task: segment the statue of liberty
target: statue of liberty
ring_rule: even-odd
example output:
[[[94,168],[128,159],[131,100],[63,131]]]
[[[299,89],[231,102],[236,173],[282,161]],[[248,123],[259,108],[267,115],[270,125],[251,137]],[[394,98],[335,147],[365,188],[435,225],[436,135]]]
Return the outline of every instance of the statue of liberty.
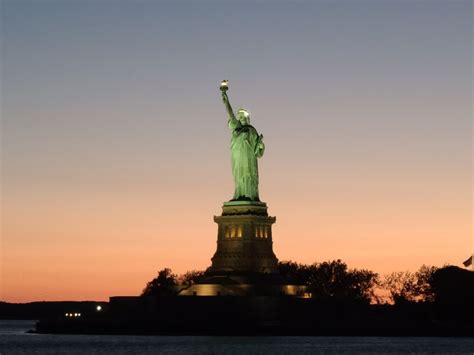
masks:
[[[232,171],[234,179],[235,189],[232,201],[239,201],[243,200],[252,201],[259,201],[258,184],[259,180],[257,159],[263,156],[265,148],[263,141],[263,135],[259,135],[256,129],[250,123],[250,115],[245,109],[239,109],[235,115],[230,104],[228,96],[226,92],[228,88],[227,81],[223,81],[220,88],[222,92],[222,98],[228,114],[228,125],[232,133],[231,144],[231,151]]]

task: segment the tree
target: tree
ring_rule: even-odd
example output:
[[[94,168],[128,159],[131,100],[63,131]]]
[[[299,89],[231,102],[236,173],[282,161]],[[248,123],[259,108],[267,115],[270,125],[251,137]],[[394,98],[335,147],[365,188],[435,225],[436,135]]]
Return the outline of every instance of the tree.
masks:
[[[333,297],[340,298],[346,298],[342,296],[349,291],[350,284],[348,283],[347,272],[347,265],[339,259],[334,261],[312,264],[310,272],[311,276],[308,283],[308,286],[314,297],[323,298],[329,298]]]
[[[382,287],[388,291],[392,302],[396,304],[402,302],[410,301],[414,301],[417,294],[416,287],[416,279],[415,274],[407,271],[403,272],[393,272],[385,276],[383,282],[381,283]]]
[[[368,270],[348,269],[345,263],[338,259],[335,261],[325,262],[318,264],[313,264],[310,271],[311,275],[308,285],[314,297],[327,298],[332,298],[348,300],[357,300],[370,301],[373,296],[373,289],[378,283],[378,274]]]
[[[292,261],[283,261],[278,264],[280,274],[286,277],[290,280],[296,284],[307,285],[311,276],[310,271],[310,266],[304,264],[300,264]]]
[[[437,269],[436,267],[432,266],[422,265],[419,270],[413,273],[407,271],[403,272],[393,272],[385,277],[381,286],[389,292],[391,300],[395,303],[407,301],[409,302],[422,301],[434,301],[434,295],[432,285],[433,276]]]
[[[349,285],[351,285],[349,291],[347,295],[350,298],[359,300],[372,301],[376,298],[375,292],[375,288],[380,284],[379,275],[369,270],[363,269],[351,269],[348,276],[349,278]]]
[[[185,286],[189,286],[195,284],[197,280],[205,275],[205,271],[197,270],[191,270],[193,271],[188,271],[185,273],[179,276],[178,280],[179,284]]]
[[[171,295],[175,294],[177,290],[176,286],[178,286],[177,275],[173,274],[171,269],[165,268],[158,272],[158,276],[151,281],[147,283],[146,287],[142,292],[142,296],[155,295]]]
[[[433,273],[430,279],[430,284],[434,300],[438,305],[455,305],[465,310],[466,314],[470,314],[472,320],[472,313],[467,312],[474,309],[474,272],[450,265],[438,269]]]
[[[290,278],[296,283],[306,285],[314,298],[329,299],[327,298],[350,300],[362,300],[368,302],[374,298],[374,289],[379,283],[378,274],[368,270],[348,269],[346,264],[340,260],[336,260],[320,263],[315,263],[311,265],[299,264],[291,261],[279,263],[279,269],[281,274]]]
[[[421,300],[430,302],[434,301],[434,295],[435,297],[433,286],[433,279],[434,275],[438,268],[433,266],[422,265],[419,270],[415,273],[416,283],[416,291],[417,295]]]

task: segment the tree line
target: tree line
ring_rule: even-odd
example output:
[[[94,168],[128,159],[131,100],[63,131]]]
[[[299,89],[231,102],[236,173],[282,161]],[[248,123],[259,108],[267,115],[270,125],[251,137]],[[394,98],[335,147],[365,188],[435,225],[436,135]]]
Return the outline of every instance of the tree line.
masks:
[[[454,266],[439,267],[423,265],[415,272],[393,272],[382,277],[377,273],[364,269],[348,268],[346,263],[340,259],[336,260],[310,264],[303,264],[292,261],[279,262],[279,273],[295,284],[306,285],[313,298],[324,300],[345,300],[379,304],[386,303],[397,304],[411,302],[432,302],[436,301],[457,302],[465,296],[467,301],[474,293],[474,272],[464,270]],[[143,290],[142,295],[172,295],[177,293],[180,289],[191,285],[207,274],[208,270],[204,271],[193,270],[180,275],[174,274],[170,268],[164,268],[158,272],[157,277],[150,281]]]

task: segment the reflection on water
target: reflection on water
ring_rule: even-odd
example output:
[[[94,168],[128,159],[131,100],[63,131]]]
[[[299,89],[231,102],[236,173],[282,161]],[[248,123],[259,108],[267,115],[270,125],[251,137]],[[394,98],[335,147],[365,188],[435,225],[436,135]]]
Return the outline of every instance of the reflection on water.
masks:
[[[238,355],[265,354],[319,354],[323,353],[344,354],[364,353],[383,354],[474,354],[474,338],[455,338],[441,337],[437,338],[421,337],[300,337],[265,336],[251,337],[209,336],[111,336],[89,335],[54,335],[32,334],[25,333],[28,329],[33,329],[35,321],[0,321],[0,354],[4,355],[17,354],[121,354],[234,354]]]

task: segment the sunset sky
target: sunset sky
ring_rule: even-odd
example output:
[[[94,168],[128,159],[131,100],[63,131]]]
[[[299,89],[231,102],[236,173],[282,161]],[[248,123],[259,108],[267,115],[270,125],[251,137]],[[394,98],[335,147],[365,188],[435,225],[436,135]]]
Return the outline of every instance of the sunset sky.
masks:
[[[230,104],[250,110],[251,122],[264,137],[267,151],[259,162],[261,199],[268,203],[270,215],[278,217],[273,232],[275,253],[279,259],[308,263],[342,258],[350,267],[367,268],[383,275],[391,271],[415,270],[423,264],[441,266],[446,263],[460,266],[473,250],[472,223],[472,73],[472,1],[239,1],[1,1],[2,214],[0,300],[18,302],[41,300],[105,300],[114,295],[137,295],[160,268],[169,267],[176,273],[208,267],[216,246],[217,228],[213,218],[233,193],[227,118],[218,87],[221,79],[230,79]]]

